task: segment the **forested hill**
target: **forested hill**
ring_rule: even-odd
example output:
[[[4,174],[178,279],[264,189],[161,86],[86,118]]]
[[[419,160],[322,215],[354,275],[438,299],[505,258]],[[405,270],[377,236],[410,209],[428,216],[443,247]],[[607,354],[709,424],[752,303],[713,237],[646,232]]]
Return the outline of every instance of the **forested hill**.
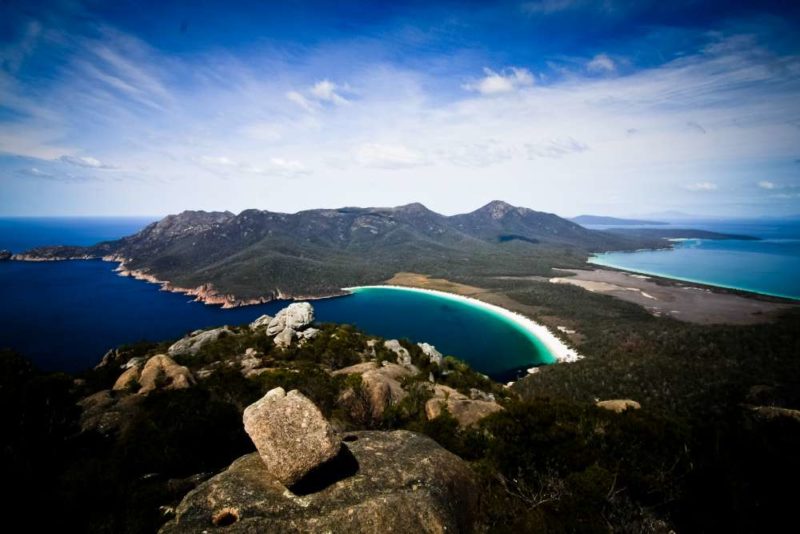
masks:
[[[168,216],[129,237],[88,247],[51,247],[35,249],[16,258],[20,259],[117,256],[125,258],[127,269],[140,270],[180,287],[191,288],[210,283],[219,291],[243,299],[289,296],[308,297],[336,294],[341,287],[383,281],[399,271],[410,271],[445,277],[535,274],[549,275],[551,267],[580,267],[591,252],[661,246],[665,243],[658,238],[620,235],[591,230],[557,216],[496,201],[470,213],[451,216],[440,215],[417,203],[391,208],[362,208],[318,209],[289,214],[250,209],[240,213],[191,211]]]

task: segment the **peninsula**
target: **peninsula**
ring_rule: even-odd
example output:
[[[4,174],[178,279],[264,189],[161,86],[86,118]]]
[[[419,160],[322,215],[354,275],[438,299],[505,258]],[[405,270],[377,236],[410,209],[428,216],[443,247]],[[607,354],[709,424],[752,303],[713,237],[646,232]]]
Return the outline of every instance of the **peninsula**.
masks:
[[[230,307],[267,302],[274,299],[312,299],[346,294],[340,288],[381,283],[400,272],[414,272],[456,281],[497,276],[554,276],[553,268],[582,268],[591,254],[608,251],[671,247],[672,243],[662,235],[634,234],[591,230],[552,214],[494,201],[470,213],[448,216],[438,214],[417,203],[391,208],[351,208],[311,210],[290,214],[248,209],[237,215],[229,212],[186,211],[177,215],[170,215],[131,236],[86,247],[66,246],[42,247],[15,254],[12,259],[26,261],[47,261],[98,258],[119,262],[119,273],[162,285],[165,290],[185,293],[207,303]],[[667,236],[672,238],[695,235],[693,230],[674,230]]]

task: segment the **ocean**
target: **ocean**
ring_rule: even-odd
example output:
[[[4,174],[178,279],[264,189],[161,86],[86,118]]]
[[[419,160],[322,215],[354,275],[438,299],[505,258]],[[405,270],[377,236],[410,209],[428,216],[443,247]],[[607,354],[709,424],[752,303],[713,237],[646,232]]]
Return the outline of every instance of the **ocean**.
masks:
[[[185,295],[160,291],[158,286],[118,275],[113,270],[117,264],[99,260],[54,262],[0,262],[0,291],[5,301],[0,309],[0,347],[10,348],[31,359],[43,369],[77,372],[95,365],[109,348],[141,340],[159,341],[176,338],[198,328],[249,323],[263,313],[272,315],[289,303],[277,301],[266,304],[225,310],[195,302]],[[476,369],[500,381],[512,380],[525,373],[527,368],[552,361],[550,354],[515,325],[484,310],[428,294],[376,289],[368,289],[343,297],[312,301],[318,321],[354,324],[365,332],[388,338],[402,338],[434,344],[442,353],[463,359]],[[139,230],[153,219],[86,219],[0,219],[0,247],[17,252],[39,245],[65,244],[84,245],[128,235]]]
[[[688,239],[676,242],[672,250],[647,250],[632,252],[611,252],[596,255],[590,259],[590,263],[645,274],[793,299],[800,299],[800,220],[730,220],[726,221],[710,220],[691,220],[671,223],[657,228],[693,228],[725,233],[758,237],[758,241],[746,240],[726,240]],[[609,226],[588,226],[597,229],[605,229]]]

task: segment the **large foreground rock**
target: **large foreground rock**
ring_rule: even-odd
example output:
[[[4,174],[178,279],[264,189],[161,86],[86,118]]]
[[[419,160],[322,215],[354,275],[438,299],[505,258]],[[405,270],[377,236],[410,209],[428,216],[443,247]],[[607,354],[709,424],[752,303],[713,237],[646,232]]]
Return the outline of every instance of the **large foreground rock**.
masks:
[[[301,302],[297,303],[293,303],[278,312],[274,318],[268,324],[266,333],[271,337],[282,332],[288,328],[295,331],[300,330],[309,325],[314,321],[314,311],[312,305],[306,302]]]
[[[271,476],[258,454],[251,454],[238,459],[225,471],[202,484],[187,495],[176,509],[176,517],[162,528],[163,533],[212,531],[227,524],[226,531],[234,533],[278,532],[282,533],[319,532],[348,533],[453,533],[474,531],[479,489],[472,473],[466,463],[425,436],[406,431],[389,432],[355,432],[346,436],[343,451],[337,464],[309,484],[310,493],[300,495],[291,493]]]
[[[324,417],[315,404],[297,390],[292,390],[288,394],[281,388],[274,388],[259,400],[245,409],[243,417],[245,429],[254,443],[269,473],[275,478],[287,486],[292,485],[316,467],[337,455],[341,445],[341,438]]]

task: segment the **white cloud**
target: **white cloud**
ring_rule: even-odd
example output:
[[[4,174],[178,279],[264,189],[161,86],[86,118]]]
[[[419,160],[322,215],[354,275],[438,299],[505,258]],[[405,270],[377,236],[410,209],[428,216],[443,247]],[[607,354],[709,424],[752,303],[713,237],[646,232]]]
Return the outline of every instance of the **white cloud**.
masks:
[[[320,101],[330,102],[337,105],[347,104],[349,100],[347,100],[337,93],[338,86],[334,83],[326,79],[315,84],[308,92],[315,98]]]
[[[757,185],[761,188],[769,190],[772,190],[777,188],[776,184],[770,181],[759,181]]]
[[[94,169],[114,169],[115,167],[104,163],[94,157],[86,156],[79,157],[68,155],[63,155],[58,159],[65,163],[75,166]]]
[[[28,169],[24,169],[20,171],[31,176],[43,178],[52,178],[55,176],[52,174],[41,170],[36,167],[33,167]]]
[[[587,63],[587,68],[590,72],[601,73],[610,73],[616,71],[616,65],[613,59],[611,59],[607,54],[599,54]]]
[[[400,169],[421,166],[427,163],[424,157],[417,152],[401,144],[390,144],[366,143],[356,147],[354,154],[354,159],[360,166],[390,169]]]
[[[339,57],[358,57],[355,50],[325,47],[312,56],[280,58],[256,53],[247,63],[215,52],[196,60],[132,46],[131,62],[147,76],[143,78],[116,61],[128,49],[114,40],[104,44],[114,49],[111,62],[85,50],[37,92],[0,70],[0,101],[21,118],[0,128],[0,163],[15,173],[21,157],[31,158],[24,166],[55,174],[61,155],[91,154],[92,159],[120,166],[114,177],[143,180],[140,188],[103,181],[103,194],[74,183],[75,198],[51,198],[50,206],[86,206],[85,211],[132,213],[142,210],[168,212],[191,205],[200,209],[242,209],[255,206],[286,211],[324,206],[385,205],[419,200],[450,214],[483,204],[487,198],[513,198],[516,204],[562,213],[602,209],[605,198],[622,198],[618,214],[679,208],[698,213],[749,201],[765,166],[797,159],[800,131],[788,113],[798,109],[800,58],[757,49],[757,43],[732,41],[652,68],[628,71],[618,76],[590,76],[585,68],[544,82],[525,69],[489,70],[466,87],[473,93],[436,91],[443,86],[440,72],[429,69],[363,61],[337,70],[358,92],[321,77]],[[106,67],[107,73],[132,88],[127,92],[84,75],[81,61]],[[775,193],[795,192],[785,185],[798,180],[799,165],[776,170]],[[157,114],[130,95],[138,95],[162,106]],[[278,177],[307,176],[298,195],[295,183]],[[376,168],[393,169],[391,180],[382,179]],[[84,160],[86,174],[106,175]],[[716,193],[682,193],[675,176],[691,190]],[[350,102],[343,113],[334,94]],[[693,122],[710,135],[694,134]],[[758,195],[766,207],[771,195]],[[514,98],[481,98],[486,94]]]
[[[338,106],[349,104],[351,102],[339,94],[342,88],[328,79],[325,79],[316,83],[306,90],[301,92],[293,90],[286,93],[288,99],[307,111],[311,112],[322,108],[325,103]]]
[[[691,184],[684,186],[686,190],[693,191],[714,191],[718,190],[718,185],[712,182],[704,181],[706,182],[699,182]]]
[[[534,78],[532,74],[529,70],[522,68],[512,67],[501,72],[497,72],[488,68],[484,69],[484,77],[474,82],[464,84],[463,88],[469,91],[473,91],[488,96],[514,92],[522,88],[534,85]]]

